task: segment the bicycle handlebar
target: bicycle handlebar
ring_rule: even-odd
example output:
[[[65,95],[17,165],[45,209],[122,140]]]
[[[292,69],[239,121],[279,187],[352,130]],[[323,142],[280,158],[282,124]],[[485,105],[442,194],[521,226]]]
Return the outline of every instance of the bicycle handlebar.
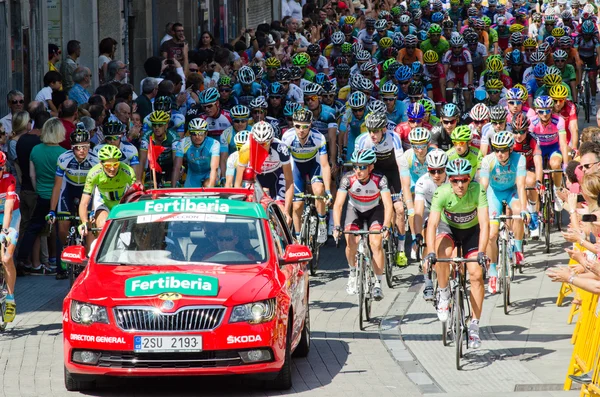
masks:
[[[563,173],[563,170],[561,169],[556,170],[550,169],[544,169],[543,172],[544,174],[559,173]]]
[[[453,258],[436,258],[436,264],[437,262],[456,263],[462,262],[469,263],[478,263],[478,260],[475,258],[469,258],[455,257]]]
[[[506,215],[503,215],[495,217],[490,217],[490,220],[504,220],[517,219],[521,219],[523,218],[519,215],[514,215],[510,216]]]
[[[324,196],[313,195],[311,194],[297,193],[299,194],[294,194],[295,197],[301,198],[305,198],[319,200],[327,200],[328,198]]]

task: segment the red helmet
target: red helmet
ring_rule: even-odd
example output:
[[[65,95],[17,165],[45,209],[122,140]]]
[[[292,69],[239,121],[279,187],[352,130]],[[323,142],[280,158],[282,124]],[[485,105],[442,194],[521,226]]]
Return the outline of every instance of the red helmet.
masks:
[[[6,164],[7,158],[5,153],[1,151],[0,152],[0,167],[4,167]]]

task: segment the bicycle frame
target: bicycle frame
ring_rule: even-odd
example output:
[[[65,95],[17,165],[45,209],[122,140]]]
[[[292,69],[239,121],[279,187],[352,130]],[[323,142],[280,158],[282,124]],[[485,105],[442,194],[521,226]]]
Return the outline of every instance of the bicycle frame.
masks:
[[[500,221],[499,227],[498,240],[498,279],[500,287],[503,293],[504,312],[507,316],[510,303],[510,283],[514,276],[514,259],[511,252],[514,239],[513,233],[508,226],[507,221],[517,219],[522,219],[520,215],[514,215],[510,216],[506,215],[502,215],[491,219]],[[503,200],[503,214],[506,214],[507,203]]]
[[[326,197],[300,193],[295,195],[295,196],[304,200],[304,207],[301,219],[300,243],[309,247],[313,253],[313,258],[310,264],[310,268],[311,276],[315,276],[318,268],[319,254],[319,250],[320,246],[317,242],[318,215],[314,201],[315,200],[326,200]]]

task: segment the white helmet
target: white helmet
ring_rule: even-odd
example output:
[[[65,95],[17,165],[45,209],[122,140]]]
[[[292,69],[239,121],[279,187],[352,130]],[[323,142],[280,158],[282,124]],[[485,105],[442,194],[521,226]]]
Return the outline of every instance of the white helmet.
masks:
[[[264,121],[260,121],[253,125],[251,132],[254,139],[257,143],[268,143],[272,141],[274,137],[274,132],[273,128],[270,123]]]
[[[431,135],[430,131],[426,128],[422,127],[416,127],[410,131],[408,138],[410,143],[413,144],[424,144],[429,143],[431,139]]]
[[[490,111],[488,107],[484,104],[483,103],[479,103],[474,106],[473,107],[470,112],[470,116],[474,121],[478,121],[489,120],[490,118]]]
[[[208,128],[208,124],[207,124],[206,120],[205,120],[201,118],[195,118],[190,121],[188,125],[188,131],[198,131],[207,132]]]
[[[426,157],[426,161],[428,168],[445,168],[447,164],[448,160],[447,154],[443,150],[436,148],[429,152]]]

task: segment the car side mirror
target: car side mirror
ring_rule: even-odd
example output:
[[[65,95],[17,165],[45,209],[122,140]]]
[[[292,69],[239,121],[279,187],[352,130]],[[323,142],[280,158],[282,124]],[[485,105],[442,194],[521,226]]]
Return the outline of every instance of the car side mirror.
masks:
[[[74,246],[69,246],[64,249],[61,255],[61,260],[65,262],[83,266],[87,265],[87,257],[85,247],[80,245],[76,245]]]
[[[312,260],[312,253],[309,247],[299,244],[290,244],[286,246],[285,252],[283,258],[280,258],[280,265],[290,264],[294,263],[303,262],[307,262]]]

